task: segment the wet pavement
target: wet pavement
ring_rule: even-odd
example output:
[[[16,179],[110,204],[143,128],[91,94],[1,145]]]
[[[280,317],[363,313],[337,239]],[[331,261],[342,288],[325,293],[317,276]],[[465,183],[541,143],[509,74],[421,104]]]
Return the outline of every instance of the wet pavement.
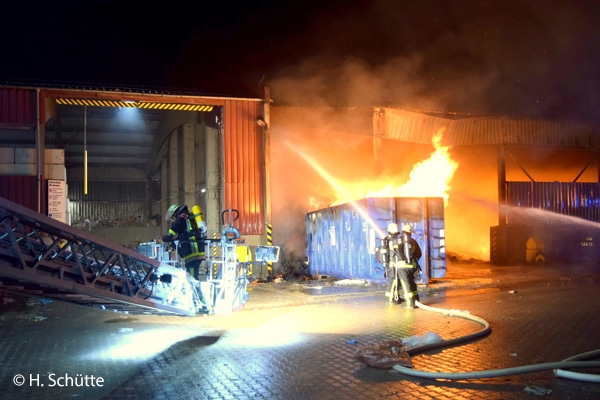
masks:
[[[40,298],[0,293],[0,398],[32,397],[38,399],[75,398],[98,399],[405,399],[515,399],[543,397],[557,399],[600,399],[600,384],[556,378],[551,370],[507,376],[456,381],[409,377],[391,369],[374,368],[361,363],[355,356],[357,351],[404,337],[435,331],[446,341],[482,330],[481,324],[471,320],[422,309],[408,310],[401,307],[386,305],[383,285],[321,279],[302,283],[279,282],[250,286],[250,299],[243,309],[229,315],[186,317],[126,315]],[[449,264],[446,278],[418,287],[422,303],[437,308],[466,311],[487,321],[491,327],[491,334],[464,344],[412,355],[411,362],[416,370],[436,372],[472,372],[560,361],[572,356],[600,348],[600,266],[516,266],[494,267],[487,264]]]

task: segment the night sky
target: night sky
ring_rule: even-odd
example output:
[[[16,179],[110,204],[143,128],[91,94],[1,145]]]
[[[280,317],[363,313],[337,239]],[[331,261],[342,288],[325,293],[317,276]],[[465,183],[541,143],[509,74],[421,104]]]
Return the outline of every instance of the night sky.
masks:
[[[262,95],[261,85],[270,85],[275,104],[354,106],[387,106],[418,110],[473,114],[518,115],[600,122],[600,0],[403,0],[341,1],[279,0],[194,2],[78,1],[39,2],[13,1],[3,5],[2,43],[0,83],[29,82],[175,90],[193,93],[223,95]]]

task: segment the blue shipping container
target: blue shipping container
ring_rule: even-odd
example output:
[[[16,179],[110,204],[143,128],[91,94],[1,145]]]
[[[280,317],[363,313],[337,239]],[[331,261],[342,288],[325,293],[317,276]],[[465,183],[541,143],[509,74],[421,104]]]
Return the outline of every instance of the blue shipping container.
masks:
[[[418,283],[427,284],[430,279],[444,278],[446,270],[446,260],[444,218],[444,199],[436,197],[408,197],[378,198],[372,197],[311,212],[306,215],[307,249],[310,273],[329,275],[340,278],[358,278],[378,282],[385,282],[383,267],[375,258],[375,249],[386,234],[388,224],[394,222],[400,227],[407,223],[413,227],[413,236],[420,245],[423,255],[419,262],[421,269],[421,278]]]

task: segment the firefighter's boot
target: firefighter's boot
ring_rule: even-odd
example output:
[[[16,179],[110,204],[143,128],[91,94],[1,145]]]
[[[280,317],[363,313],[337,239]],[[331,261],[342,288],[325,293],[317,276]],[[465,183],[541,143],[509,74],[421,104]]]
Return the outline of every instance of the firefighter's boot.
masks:
[[[415,302],[419,300],[418,292],[409,292],[405,294],[405,298],[406,302],[405,308],[409,309],[413,309],[417,307],[416,306]]]

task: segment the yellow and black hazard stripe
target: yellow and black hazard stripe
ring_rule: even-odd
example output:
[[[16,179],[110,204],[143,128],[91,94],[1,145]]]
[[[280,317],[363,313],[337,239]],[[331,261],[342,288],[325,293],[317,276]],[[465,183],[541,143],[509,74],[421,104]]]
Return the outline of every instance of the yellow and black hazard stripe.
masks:
[[[212,111],[213,107],[214,106],[208,105],[180,104],[178,103],[167,103],[145,102],[138,102],[138,108],[144,109],[167,110],[190,111],[195,111],[208,112]]]
[[[56,103],[63,105],[102,107],[112,107],[133,108],[159,110],[195,111],[205,112],[209,112],[213,110],[213,105],[202,105],[178,103],[141,102],[137,101],[110,100],[92,99],[60,98],[56,98]]]
[[[120,107],[137,108],[136,102],[126,101],[111,100],[89,99],[62,98],[56,98],[56,103],[63,105],[85,106],[106,107]]]
[[[272,246],[273,244],[273,235],[272,224],[268,223],[266,225],[266,231],[267,245]],[[273,271],[273,263],[271,262],[267,262],[267,270],[269,275],[271,275]]]

